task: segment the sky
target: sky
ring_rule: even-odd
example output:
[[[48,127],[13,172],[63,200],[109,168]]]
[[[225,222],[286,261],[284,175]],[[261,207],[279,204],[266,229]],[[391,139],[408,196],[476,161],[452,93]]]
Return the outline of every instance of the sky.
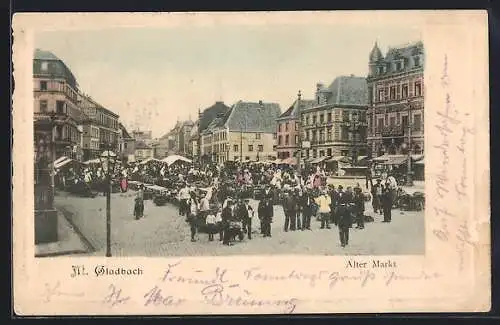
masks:
[[[128,28],[124,27],[99,30],[75,30],[42,32],[35,34],[35,47],[51,52],[64,61],[76,77],[81,91],[88,94],[103,106],[119,114],[123,124],[129,129],[151,130],[154,137],[159,137],[168,132],[178,120],[197,119],[198,109],[202,110],[222,100],[229,106],[239,100],[273,102],[279,103],[283,112],[291,106],[300,89],[304,99],[313,99],[317,82],[328,85],[338,76],[347,75],[366,76],[368,69],[368,56],[376,40],[384,55],[388,48],[422,39],[421,29],[415,26],[387,24],[372,26],[306,25],[283,24],[271,26],[261,25],[235,25],[150,28]]]

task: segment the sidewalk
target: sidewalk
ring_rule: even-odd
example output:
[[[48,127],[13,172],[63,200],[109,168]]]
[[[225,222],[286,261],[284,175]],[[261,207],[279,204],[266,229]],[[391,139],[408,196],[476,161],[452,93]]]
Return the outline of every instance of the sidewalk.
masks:
[[[39,244],[35,246],[35,257],[51,257],[64,255],[83,254],[88,254],[91,250],[82,240],[80,236],[64,216],[62,212],[58,211],[58,232],[59,240],[53,243]]]

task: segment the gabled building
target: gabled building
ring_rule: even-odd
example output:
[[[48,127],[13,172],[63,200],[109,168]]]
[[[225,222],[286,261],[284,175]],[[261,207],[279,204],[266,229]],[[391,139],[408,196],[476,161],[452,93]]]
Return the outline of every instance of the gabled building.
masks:
[[[330,157],[347,156],[357,160],[359,156],[367,155],[366,138],[366,115],[368,104],[368,90],[366,78],[351,75],[337,77],[327,88],[321,83],[317,83],[315,98],[315,102],[312,107],[307,108],[302,111],[302,120],[303,146],[302,155],[306,162],[319,163],[326,160]]]
[[[130,160],[135,162],[135,144],[136,140],[129,134],[125,127],[122,123],[119,123],[119,127],[120,131],[119,136],[119,150],[120,156],[122,161],[127,162]]]
[[[292,157],[297,157],[299,146],[299,106],[298,106],[300,102],[302,112],[303,111],[314,106],[315,102],[314,100],[310,100],[298,99],[282,114],[276,119],[277,128],[276,129],[276,150],[278,159],[286,159]]]
[[[368,129],[368,144],[373,156],[405,154],[410,150],[412,154],[423,155],[424,145],[424,47],[422,42],[416,43],[389,49],[385,57],[376,42],[369,56],[369,73],[367,79],[369,92]]]
[[[282,113],[278,103],[250,102],[237,101],[226,114],[220,114],[209,126],[203,133],[202,142],[203,150],[203,154],[210,157],[214,161],[220,163],[227,161],[254,161],[262,159],[267,159],[276,158],[276,153],[274,149],[276,126],[276,118]]]
[[[153,150],[152,146],[148,144],[144,141],[142,140],[138,140],[140,141],[136,141],[135,146],[134,157],[135,155],[135,160],[139,162],[146,159],[151,158],[153,158]]]

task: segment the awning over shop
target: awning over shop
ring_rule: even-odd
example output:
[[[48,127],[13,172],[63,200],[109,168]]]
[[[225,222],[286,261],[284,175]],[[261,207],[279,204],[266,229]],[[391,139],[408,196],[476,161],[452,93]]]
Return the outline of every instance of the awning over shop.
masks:
[[[71,159],[66,157],[61,157],[66,159],[59,159],[54,162],[54,168],[59,169],[65,166],[74,160]]]
[[[423,159],[419,160],[415,162],[414,161],[414,165],[418,165],[421,166],[425,165],[425,160]]]
[[[146,164],[152,161],[161,162],[163,161],[155,158],[148,158],[144,160],[139,163],[140,164]]]
[[[406,163],[408,158],[405,156],[391,156],[390,158],[382,162],[381,163],[381,164],[386,165],[401,165],[405,163]]]
[[[309,163],[313,164],[320,163],[327,159],[329,157],[324,156],[323,157],[319,157],[314,159]]]
[[[284,159],[279,163],[281,164],[296,165],[297,163],[296,158],[294,157],[291,157]]]
[[[368,158],[368,156],[358,156],[357,158],[358,162],[361,161],[362,161]]]
[[[346,156],[334,156],[327,160],[327,162],[342,162],[347,163],[351,160]]]
[[[416,162],[419,161],[423,161],[424,159],[424,155],[411,155],[412,159],[412,161]]]

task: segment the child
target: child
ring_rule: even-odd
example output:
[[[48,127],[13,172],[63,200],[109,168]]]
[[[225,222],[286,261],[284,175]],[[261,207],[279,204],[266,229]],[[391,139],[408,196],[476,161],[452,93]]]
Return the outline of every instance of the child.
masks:
[[[213,241],[214,239],[214,234],[216,231],[216,217],[213,212],[214,211],[209,211],[208,215],[206,217],[206,223],[209,241]]]

